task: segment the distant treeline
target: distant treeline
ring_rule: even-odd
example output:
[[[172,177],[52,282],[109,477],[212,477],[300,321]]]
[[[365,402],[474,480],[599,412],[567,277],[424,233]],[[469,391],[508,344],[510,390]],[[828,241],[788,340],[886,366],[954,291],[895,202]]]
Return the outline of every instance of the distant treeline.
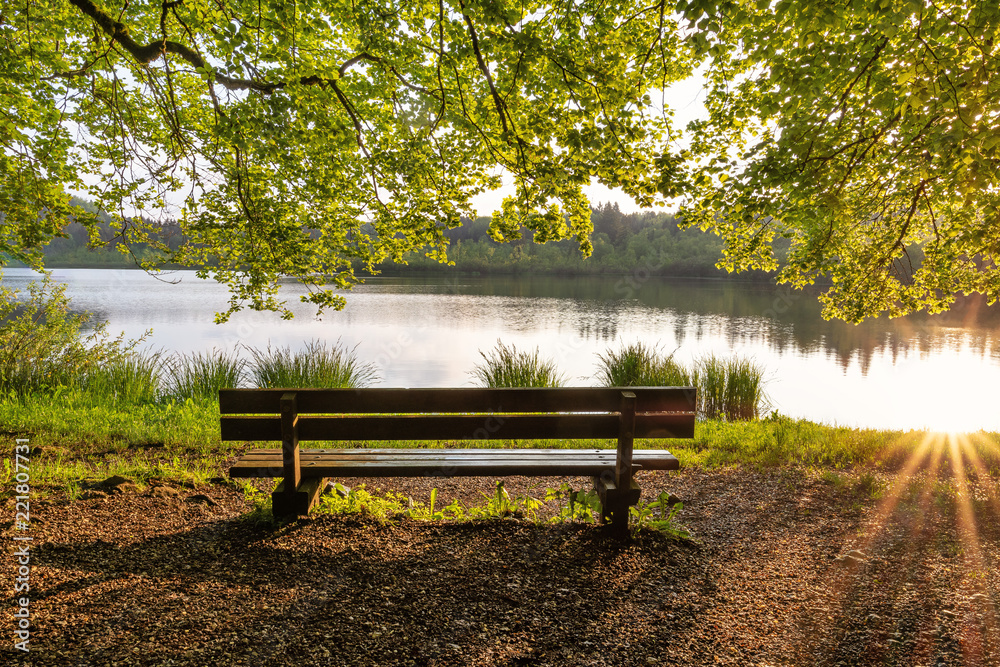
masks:
[[[593,233],[593,254],[584,260],[575,240],[534,244],[529,230],[519,241],[504,243],[493,242],[488,233],[490,218],[481,216],[447,232],[450,243],[448,256],[455,266],[447,269],[438,262],[416,254],[407,257],[408,265],[383,264],[379,268],[383,274],[398,275],[416,271],[433,272],[447,270],[481,273],[524,273],[566,275],[585,274],[625,274],[639,271],[653,275],[689,277],[725,277],[731,275],[715,267],[722,254],[722,242],[718,237],[695,228],[680,229],[678,218],[670,214],[649,212],[624,214],[617,204],[605,204],[592,211]],[[762,271],[738,274],[740,279],[768,278]]]
[[[82,198],[72,197],[69,204],[97,215],[99,221],[96,234],[93,240],[88,229],[73,219],[62,230],[65,236],[52,239],[43,249],[46,267],[111,268],[134,268],[137,260],[154,259],[161,255],[147,243],[130,242],[122,244],[123,239],[120,230],[112,224],[112,218],[106,213],[97,209],[94,204]],[[178,224],[172,220],[165,223],[150,223],[159,241],[173,249],[178,248],[185,238]]]
[[[670,214],[649,212],[624,214],[617,204],[604,204],[591,212],[594,226],[592,256],[584,260],[574,240],[535,244],[529,230],[521,240],[498,244],[488,235],[489,217],[463,221],[461,226],[447,232],[450,244],[448,256],[454,267],[445,266],[418,253],[408,256],[406,265],[387,263],[378,267],[383,274],[400,275],[417,272],[459,271],[486,274],[521,273],[564,275],[593,274],[625,274],[641,271],[646,275],[693,277],[724,277],[730,275],[714,266],[723,252],[719,237],[694,228],[680,229],[677,218]],[[134,257],[151,260],[158,252],[145,243],[128,244],[128,253],[120,249],[120,234],[107,214],[97,211],[91,202],[73,197],[71,204],[97,213],[100,221],[96,238],[92,240],[87,229],[78,222],[70,221],[64,229],[65,237],[53,239],[44,249],[46,265],[52,267],[93,267],[126,268],[136,265]],[[153,228],[162,243],[175,250],[184,241],[184,236],[177,222],[155,223]],[[764,273],[742,273],[740,279],[766,278]]]

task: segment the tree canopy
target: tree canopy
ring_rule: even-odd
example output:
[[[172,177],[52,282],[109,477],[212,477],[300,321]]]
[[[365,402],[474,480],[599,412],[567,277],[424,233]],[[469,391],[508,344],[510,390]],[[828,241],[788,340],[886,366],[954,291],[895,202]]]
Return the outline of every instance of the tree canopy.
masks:
[[[352,261],[370,267],[419,248],[443,260],[446,231],[472,212],[471,197],[499,185],[502,171],[512,176],[517,190],[493,217],[492,234],[497,240],[517,238],[524,227],[539,241],[576,238],[584,255],[590,252],[590,208],[581,188],[596,179],[649,204],[661,189],[662,164],[672,128],[651,94],[692,71],[693,50],[666,6],[629,0],[511,1],[453,0],[164,0],[160,2],[108,0],[29,0],[3,3],[0,13],[0,96],[9,107],[0,116],[0,210],[4,216],[0,252],[38,264],[37,245],[57,235],[67,219],[69,191],[81,192],[118,219],[122,249],[147,238],[148,222],[172,203],[190,242],[177,249],[163,248],[163,261],[200,266],[231,287],[231,312],[243,306],[288,311],[275,296],[280,276],[294,276],[312,286],[308,299],[323,308],[343,303],[324,283],[346,286],[353,282]]]
[[[1000,297],[1000,217],[1000,76],[1000,4],[989,0],[833,0],[821,2],[720,2],[696,0],[688,5],[688,17],[704,26],[704,48],[712,50],[710,120],[699,126],[695,146],[708,168],[694,176],[697,192],[687,218],[719,232],[726,241],[724,262],[730,269],[779,269],[771,250],[774,239],[786,236],[792,245],[778,279],[800,286],[822,277],[834,283],[823,295],[825,315],[855,321],[884,312],[897,316],[917,310],[946,310],[958,293],[982,292],[992,304]]]
[[[680,0],[678,4],[632,0],[437,0],[172,0],[128,2],[121,0],[3,0],[0,13],[0,252],[38,265],[39,246],[60,233],[70,217],[96,231],[96,216],[67,207],[70,192],[83,193],[116,219],[123,250],[147,240],[158,216],[178,217],[187,241],[161,250],[162,261],[201,267],[231,287],[230,313],[244,306],[289,312],[276,296],[280,276],[295,276],[312,287],[308,299],[321,308],[343,303],[325,283],[344,286],[354,282],[352,263],[370,268],[417,250],[444,261],[448,230],[473,213],[470,200],[509,174],[517,188],[492,218],[491,233],[496,240],[514,239],[526,228],[537,242],[575,238],[585,256],[590,252],[590,209],[582,188],[593,180],[622,188],[642,206],[680,198],[684,220],[722,235],[725,268],[778,270],[778,279],[799,286],[829,278],[824,314],[856,321],[872,315],[945,310],[959,292],[982,292],[994,303],[1000,295],[998,200],[998,7],[995,2],[942,0]],[[706,72],[708,117],[692,124],[685,144],[660,104],[660,92],[700,67]],[[780,267],[772,247],[779,238],[790,251]]]

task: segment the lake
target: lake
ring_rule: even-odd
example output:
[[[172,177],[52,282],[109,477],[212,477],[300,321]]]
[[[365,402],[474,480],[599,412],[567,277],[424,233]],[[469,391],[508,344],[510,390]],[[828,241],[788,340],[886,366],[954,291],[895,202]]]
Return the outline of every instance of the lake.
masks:
[[[315,318],[314,309],[296,300],[305,289],[291,281],[280,292],[292,305],[297,317],[288,322],[271,313],[241,312],[224,325],[213,324],[213,313],[224,310],[229,298],[225,288],[183,270],[156,278],[138,270],[54,269],[52,277],[65,284],[75,309],[85,310],[109,322],[109,332],[135,338],[153,329],[143,346],[171,353],[234,349],[248,357],[245,347],[290,346],[297,349],[312,338],[344,343],[378,368],[381,386],[406,387],[472,386],[470,371],[499,340],[552,358],[571,385],[596,385],[598,355],[638,340],[653,345],[686,363],[706,354],[750,356],[767,369],[767,391],[776,411],[830,424],[884,428],[1000,431],[996,388],[1000,386],[1000,311],[971,298],[946,315],[873,320],[858,326],[822,320],[816,296],[782,287],[728,281],[655,279],[642,274],[593,278],[440,276],[412,278],[375,278],[347,293],[347,308]],[[37,275],[29,270],[8,268],[2,277],[5,287],[22,288]]]

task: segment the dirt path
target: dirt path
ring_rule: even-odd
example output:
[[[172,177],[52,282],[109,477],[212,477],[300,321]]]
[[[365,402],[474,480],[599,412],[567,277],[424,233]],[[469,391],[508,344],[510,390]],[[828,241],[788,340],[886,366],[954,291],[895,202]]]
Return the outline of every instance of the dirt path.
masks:
[[[35,502],[30,602],[34,617],[28,655],[13,650],[9,631],[0,660],[27,665],[552,665],[1000,665],[998,480],[916,476],[822,473],[792,470],[730,470],[648,474],[642,482],[647,496],[667,488],[686,502],[681,516],[698,541],[678,544],[653,533],[619,545],[598,528],[580,524],[536,524],[510,519],[485,523],[426,523],[406,519],[385,524],[352,516],[317,516],[274,531],[239,519],[247,509],[244,498],[227,485],[152,494],[132,492],[87,500]],[[455,496],[475,501],[492,487],[489,480],[438,480],[439,504]],[[432,482],[402,480],[402,492],[425,499]],[[515,493],[529,481],[514,479],[507,486]],[[14,571],[11,552],[3,569]],[[7,609],[15,607],[7,585]]]

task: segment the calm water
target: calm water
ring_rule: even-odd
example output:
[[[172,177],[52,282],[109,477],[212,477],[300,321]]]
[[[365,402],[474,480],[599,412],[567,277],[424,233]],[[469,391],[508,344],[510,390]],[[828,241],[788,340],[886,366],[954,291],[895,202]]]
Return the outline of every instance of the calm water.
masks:
[[[55,269],[54,278],[67,284],[74,306],[108,320],[110,332],[135,337],[152,328],[146,347],[173,352],[194,352],[215,348],[244,350],[243,346],[301,346],[313,337],[357,347],[359,358],[376,363],[384,386],[413,387],[472,386],[469,372],[498,339],[522,349],[539,348],[542,355],[553,359],[572,385],[594,385],[599,354],[637,340],[652,344],[686,362],[708,353],[750,355],[768,369],[768,392],[777,411],[828,423],[891,428],[1000,429],[996,387],[1000,387],[1000,312],[970,301],[946,316],[876,320],[859,326],[822,321],[816,297],[782,288],[714,281],[671,281],[635,278],[510,278],[438,277],[427,279],[373,278],[347,295],[347,308],[315,318],[314,310],[296,301],[303,288],[291,282],[281,291],[295,307],[296,319],[287,322],[272,314],[241,312],[225,325],[213,325],[213,314],[225,308],[228,293],[215,283],[198,280],[192,272],[179,272],[157,279],[139,271]],[[22,287],[35,275],[24,269],[7,269],[2,282],[8,287]]]

